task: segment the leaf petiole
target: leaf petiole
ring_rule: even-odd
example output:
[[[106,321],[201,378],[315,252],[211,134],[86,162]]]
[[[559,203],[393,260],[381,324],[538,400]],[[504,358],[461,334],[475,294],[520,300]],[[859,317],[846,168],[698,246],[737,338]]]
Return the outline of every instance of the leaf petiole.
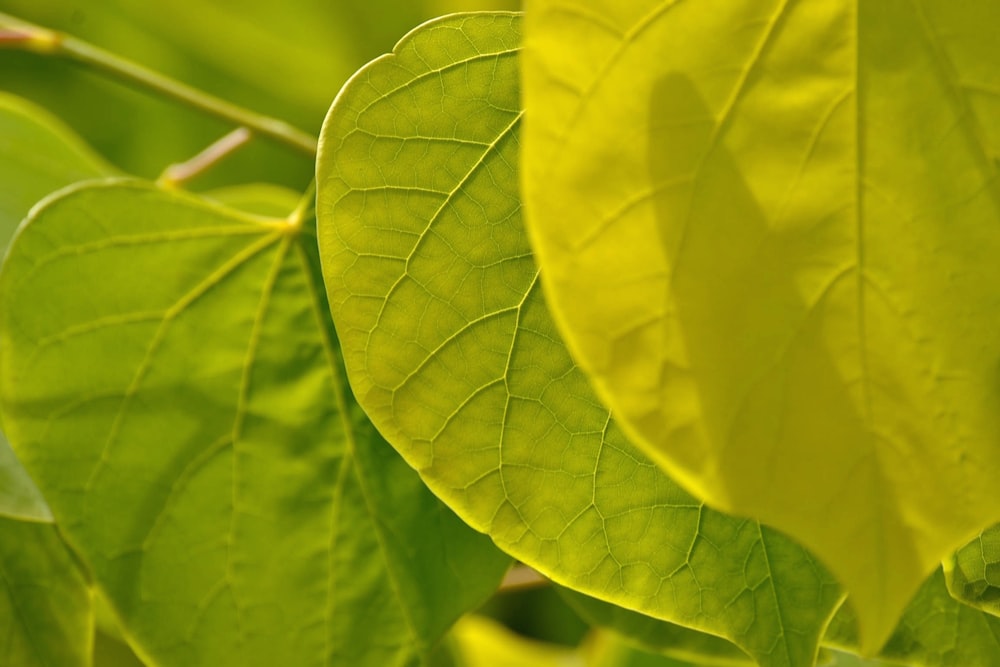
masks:
[[[253,133],[245,127],[241,126],[222,137],[193,157],[185,162],[172,164],[167,167],[157,181],[160,186],[169,189],[182,186],[189,181],[202,174],[245,145],[252,139]]]

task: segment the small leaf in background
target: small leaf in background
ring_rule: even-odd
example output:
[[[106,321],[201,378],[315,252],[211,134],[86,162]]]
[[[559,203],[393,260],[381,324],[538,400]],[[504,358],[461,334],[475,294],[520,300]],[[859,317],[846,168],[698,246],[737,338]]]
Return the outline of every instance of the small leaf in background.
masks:
[[[917,667],[1000,667],[1000,619],[956,600],[949,594],[940,568],[922,586],[903,614],[898,626],[877,656],[883,659]],[[859,646],[856,618],[848,600],[831,622],[824,643],[855,652]]]
[[[688,495],[629,443],[572,362],[548,314],[521,219],[517,172],[521,110],[518,89],[519,17],[507,14],[458,15],[427,24],[402,41],[393,53],[359,72],[340,94],[324,125],[317,175],[320,249],[329,298],[351,382],[360,403],[376,425],[442,499],[474,527],[489,534],[500,547],[562,585],[673,622],[726,637],[764,665],[795,667],[812,664],[821,633],[842,595],[832,579],[804,550],[759,523],[722,516]]]
[[[63,123],[46,110],[20,98],[0,92],[0,181],[3,185],[0,189],[0,248],[5,248],[15,229],[34,204],[43,197],[63,187],[79,181],[113,175],[116,171],[107,164]]]
[[[527,224],[556,320],[575,357],[632,438],[685,487],[711,506],[773,525],[814,551],[848,589],[857,610],[863,648],[877,651],[920,584],[942,559],[1000,516],[1000,421],[998,417],[1000,354],[1000,193],[1000,44],[995,0],[799,3],[780,0],[596,3],[586,0],[531,0],[526,12],[525,106],[529,113],[522,155]]]
[[[0,664],[15,667],[90,667],[90,639],[93,628],[90,593],[86,582],[66,548],[54,526],[0,518],[0,641]]]
[[[948,588],[952,596],[960,601],[996,616],[1000,616],[1000,525],[995,525],[985,531],[944,562],[944,571]]]
[[[319,277],[315,247],[301,220],[265,219],[135,182],[107,182],[75,188],[37,208],[13,245],[0,277],[2,407],[11,442],[46,496],[59,525],[91,570],[139,654],[149,656],[160,667],[348,664],[393,667],[416,664],[461,613],[481,602],[496,586],[510,560],[448,512],[379,437],[346,390]]]

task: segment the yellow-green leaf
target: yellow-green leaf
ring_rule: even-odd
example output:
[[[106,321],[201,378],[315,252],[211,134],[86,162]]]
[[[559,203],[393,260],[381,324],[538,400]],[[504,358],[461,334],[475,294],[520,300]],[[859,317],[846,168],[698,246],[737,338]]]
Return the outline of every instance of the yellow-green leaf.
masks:
[[[112,181],[74,187],[36,207],[11,247],[0,277],[0,399],[10,440],[48,500],[60,528],[89,567],[139,655],[162,667],[349,664],[376,667],[418,665],[457,617],[492,593],[510,560],[447,511],[376,432],[346,389],[319,274],[314,235],[305,233],[306,220],[262,218],[141,183]]]
[[[912,594],[943,557],[1000,517],[1000,383],[1000,262],[1000,41],[996,37],[1000,6],[992,0],[839,0],[832,2],[611,0],[532,0],[527,7],[524,103],[529,114],[522,157],[528,228],[557,321],[575,356],[631,436],[684,486],[716,508],[761,520],[787,532],[814,551],[848,589],[859,614],[862,643],[869,651],[883,643]]]
[[[46,195],[74,182],[112,174],[113,170],[59,120],[43,109],[25,100],[11,95],[0,93],[0,205],[0,255],[6,247],[18,224],[27,214],[31,206]],[[52,521],[52,516],[44,500],[10,448],[5,438],[0,433],[0,515],[30,521]]]
[[[521,219],[517,172],[521,111],[518,81],[519,17],[508,14],[458,15],[427,24],[402,41],[393,53],[362,69],[340,93],[323,127],[317,178],[320,249],[328,294],[349,375],[358,400],[381,432],[421,474],[429,486],[472,526],[489,534],[500,547],[561,584],[659,618],[726,637],[764,665],[795,667],[812,664],[821,632],[841,595],[831,577],[802,549],[771,529],[714,512],[684,492],[628,441],[571,360],[548,314]]]
[[[90,657],[90,639],[93,628],[90,593],[85,580],[53,525],[0,518],[0,664],[21,667],[88,667]]]
[[[897,627],[878,654],[880,658],[915,667],[1000,667],[1000,619],[953,599],[947,589],[942,571],[938,569],[921,587],[905,611]],[[831,622],[824,643],[853,651],[857,650],[859,645],[855,614],[849,599]]]
[[[46,110],[18,97],[0,92],[0,202],[0,247],[5,248],[17,225],[27,214],[30,207],[47,194],[78,181],[112,175],[115,171],[63,123]]]
[[[1000,616],[1000,525],[995,525],[985,531],[959,550],[944,562],[944,571],[948,588],[952,596],[960,601],[996,616]]]

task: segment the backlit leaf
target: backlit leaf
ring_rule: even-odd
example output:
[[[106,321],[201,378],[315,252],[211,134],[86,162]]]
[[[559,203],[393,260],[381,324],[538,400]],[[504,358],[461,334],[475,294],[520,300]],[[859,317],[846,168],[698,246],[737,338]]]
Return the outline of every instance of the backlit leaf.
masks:
[[[524,102],[529,114],[523,151],[526,220],[556,318],[575,356],[630,435],[686,488],[718,509],[761,520],[787,532],[813,550],[847,588],[858,611],[863,646],[873,651],[886,639],[910,597],[942,559],[1000,516],[1000,383],[1000,262],[1000,42],[995,35],[1000,13],[994,0],[792,2],[787,0],[630,1],[532,0],[528,3]]]
[[[89,667],[92,626],[90,594],[87,584],[54,527],[50,525],[0,518],[0,664],[15,667]]]
[[[812,665],[818,638],[841,594],[831,578],[799,546],[757,523],[721,515],[689,496],[630,444],[573,364],[547,312],[520,216],[517,170],[521,110],[518,92],[519,18],[508,14],[454,16],[427,24],[353,78],[338,97],[323,128],[317,178],[320,249],[331,306],[355,395],[381,432],[421,474],[428,485],[474,527],[487,533],[505,550],[561,584],[660,618],[727,637],[764,665]]]
[[[879,657],[914,667],[1000,667],[1000,619],[957,601],[950,596],[946,587],[943,574],[939,569],[925,582],[907,608],[898,625],[886,644],[879,653]],[[858,644],[855,615],[849,604],[845,604],[832,621],[824,642],[834,646],[856,651]]]
[[[227,206],[259,215],[275,217],[286,217],[295,209],[299,202],[301,194],[285,187],[266,183],[254,183],[214,189],[203,194],[205,197],[221,203]]]
[[[447,511],[379,437],[346,390],[319,277],[314,241],[301,220],[261,218],[135,182],[107,182],[74,188],[36,208],[15,241],[0,276],[0,379],[5,423],[15,449],[42,489],[62,530],[87,563],[139,654],[161,667],[348,664],[393,667],[417,664],[460,613],[482,601],[496,586],[509,560]]]
[[[1000,616],[1000,525],[995,525],[982,533],[944,562],[944,571],[949,591],[958,600],[987,612],[995,616]]]

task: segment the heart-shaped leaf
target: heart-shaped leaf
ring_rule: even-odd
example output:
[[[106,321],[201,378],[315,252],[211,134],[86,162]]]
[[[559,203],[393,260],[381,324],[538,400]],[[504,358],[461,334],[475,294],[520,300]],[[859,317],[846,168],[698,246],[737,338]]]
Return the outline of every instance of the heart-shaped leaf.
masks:
[[[509,560],[451,515],[379,437],[346,390],[320,281],[314,239],[298,215],[285,220],[256,217],[139,183],[107,182],[72,189],[36,208],[12,246],[0,277],[0,380],[3,411],[11,442],[49,501],[57,521],[92,571],[140,654],[160,665],[410,665],[418,663],[459,614],[483,600],[497,584]]]
[[[529,111],[523,154],[526,220],[556,318],[576,358],[633,439],[686,488],[718,509],[761,520],[787,532],[814,551],[851,593],[866,651],[878,649],[921,582],[952,551],[1000,517],[1000,382],[1000,262],[1000,40],[996,39],[997,5],[993,0],[908,2],[903,0],[797,3],[786,0],[593,2],[589,0],[534,0],[527,15],[524,105]]]
[[[54,527],[40,522],[52,522],[52,514],[43,497],[14,454],[5,438],[0,434],[0,582],[4,593],[0,598],[0,664],[27,667],[84,667],[90,665],[90,640],[93,623],[89,586]],[[98,177],[111,170],[57,120],[40,108],[16,97],[0,93],[0,203],[0,249],[5,249],[10,236],[33,204],[47,194],[77,180]]]
[[[571,360],[548,314],[520,216],[517,170],[521,111],[518,89],[519,17],[508,14],[457,15],[427,24],[399,43],[394,53],[362,69],[340,93],[323,127],[317,177],[320,248],[325,279],[351,382],[359,401],[382,433],[421,474],[429,486],[474,527],[487,533],[504,549],[563,585],[667,620],[727,637],[764,665],[812,665],[820,635],[841,594],[830,577],[804,550],[756,522],[734,519],[711,510],[681,490],[626,439]]]

